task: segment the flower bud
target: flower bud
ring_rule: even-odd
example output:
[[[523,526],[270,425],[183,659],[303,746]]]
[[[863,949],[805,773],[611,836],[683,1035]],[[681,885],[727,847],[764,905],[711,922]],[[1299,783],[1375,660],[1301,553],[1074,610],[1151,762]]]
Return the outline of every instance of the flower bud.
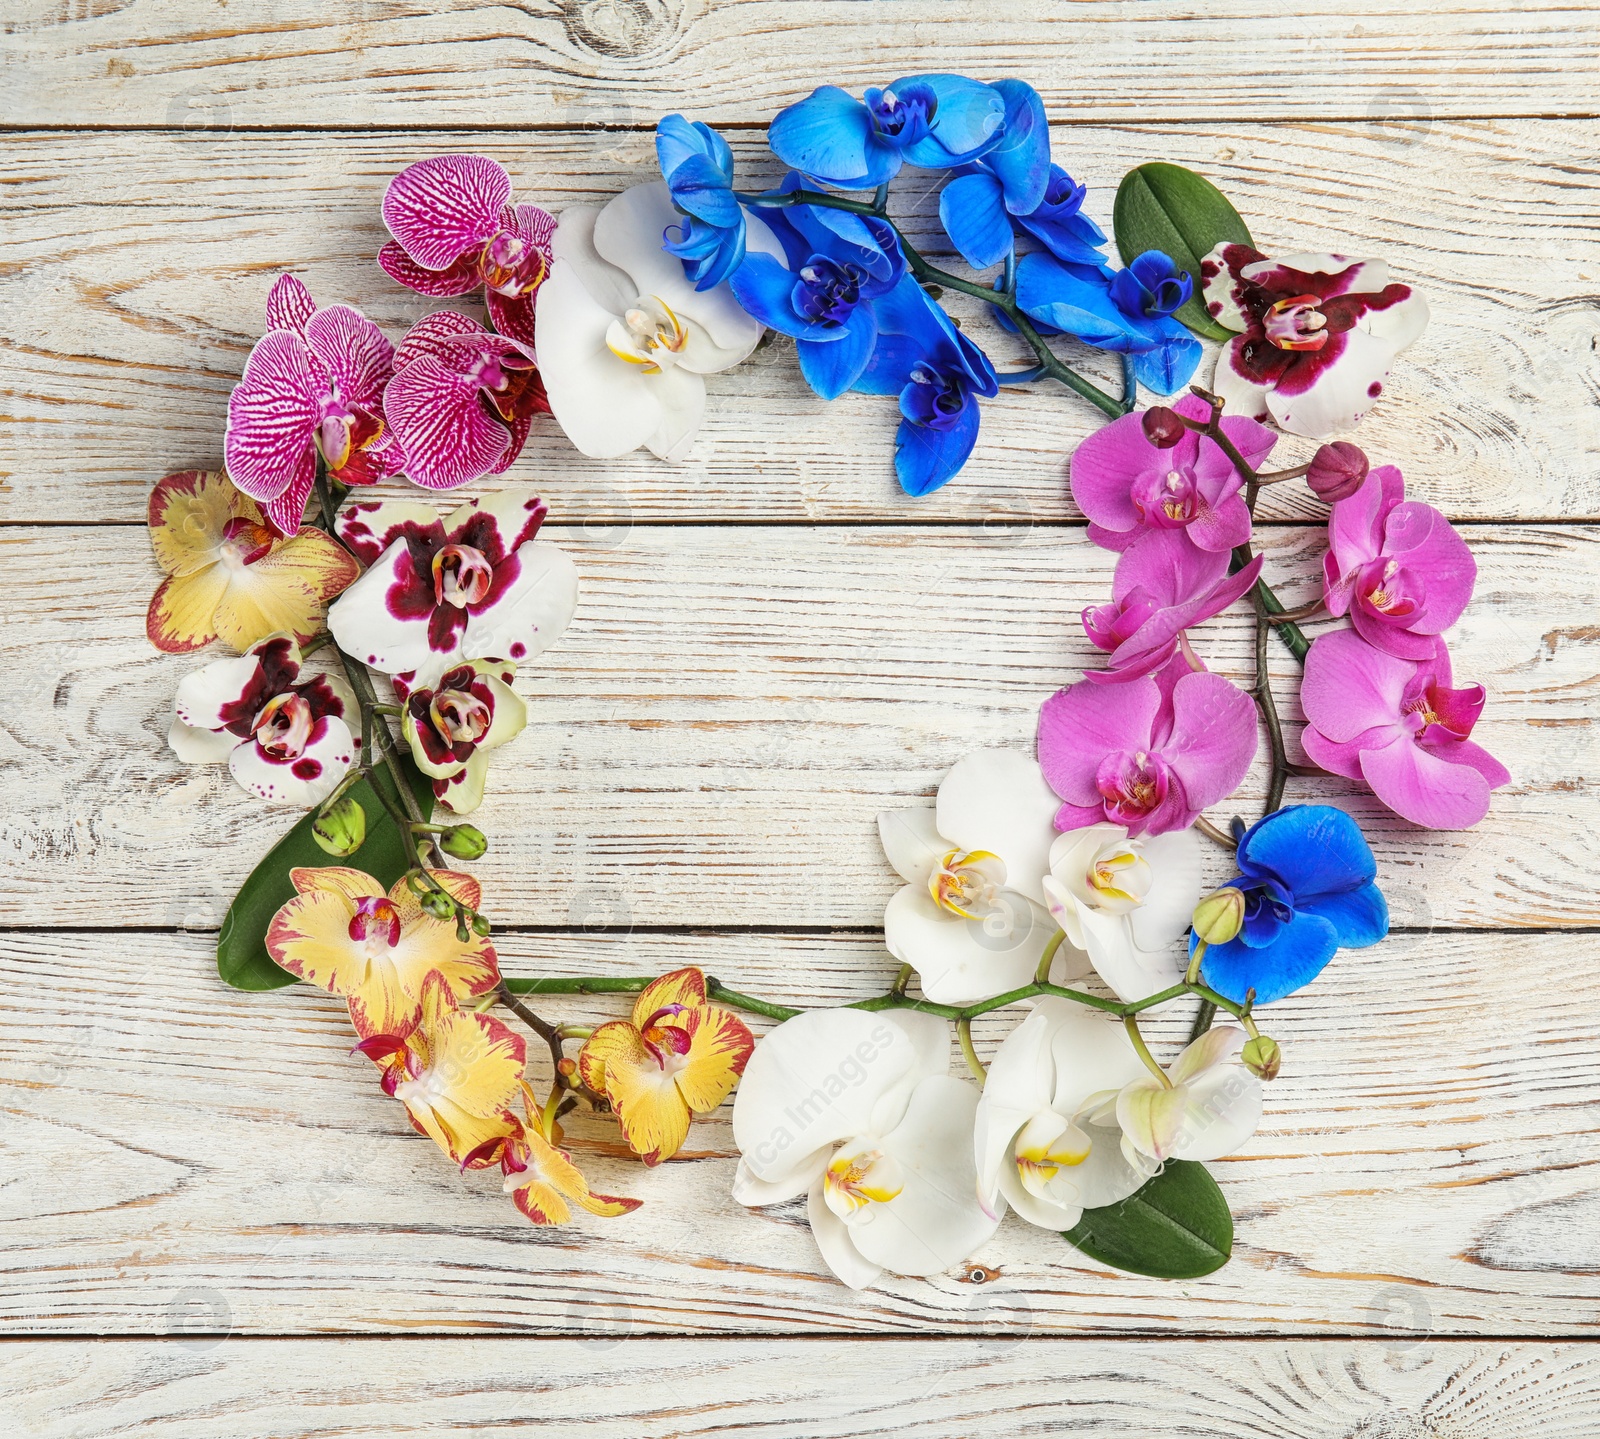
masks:
[[[449,895],[437,890],[431,890],[420,899],[421,908],[432,917],[439,920],[451,920],[455,914],[455,904]]]
[[[1280,1048],[1276,1041],[1265,1035],[1258,1035],[1246,1042],[1241,1051],[1240,1060],[1252,1074],[1264,1081],[1270,1081],[1276,1078],[1280,1070],[1282,1057]]]
[[[488,937],[491,933],[491,924],[488,918],[481,913],[474,913],[471,920],[471,926],[474,933],[481,937]]]
[[[1242,926],[1245,909],[1245,896],[1241,890],[1232,886],[1225,886],[1200,899],[1193,912],[1192,922],[1195,935],[1208,946],[1227,943],[1237,936]]]
[[[468,861],[481,858],[487,850],[487,839],[480,830],[468,823],[447,827],[438,838],[439,845],[448,855]]]
[[[347,794],[318,815],[313,822],[312,833],[316,844],[325,852],[336,857],[347,857],[360,849],[366,837],[366,816],[360,805],[351,795]]]
[[[1306,476],[1308,485],[1319,498],[1329,503],[1348,498],[1363,484],[1370,467],[1368,456],[1357,446],[1345,440],[1322,445],[1315,453]]]
[[[1146,439],[1155,447],[1163,450],[1172,448],[1182,439],[1187,429],[1181,417],[1171,408],[1164,406],[1154,406],[1142,413],[1141,422]]]

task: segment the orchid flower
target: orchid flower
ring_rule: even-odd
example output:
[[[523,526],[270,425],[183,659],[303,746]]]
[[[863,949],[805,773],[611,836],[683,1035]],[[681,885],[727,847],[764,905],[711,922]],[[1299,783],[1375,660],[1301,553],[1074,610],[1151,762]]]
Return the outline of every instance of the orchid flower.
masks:
[[[1086,952],[1096,972],[1124,1002],[1138,1002],[1178,982],[1183,969],[1171,948],[1189,927],[1190,917],[1202,893],[1200,843],[1193,828],[1133,838],[1123,825],[1100,822],[1056,836],[1049,854],[1050,867],[1042,882],[1048,909],[1074,946]]]
[[[1394,465],[1371,470],[1357,491],[1330,506],[1329,548],[1324,558],[1324,597],[1329,612],[1339,617],[1348,613],[1357,632],[1371,645],[1405,659],[1424,662],[1432,657],[1440,634],[1458,620],[1472,594],[1477,566],[1469,548],[1442,513],[1427,504],[1406,501],[1403,476]]]
[[[988,1212],[999,1215],[1007,1204],[1029,1223],[1058,1232],[1074,1228],[1087,1210],[1119,1202],[1137,1191],[1158,1167],[1144,1156],[1125,1154],[1114,1110],[1117,1092],[1147,1073],[1121,1025],[1062,998],[1043,997],[1001,1045],[990,1063],[975,1119],[974,1142],[978,1198]]]
[[[1202,261],[1205,305],[1213,319],[1239,334],[1219,352],[1212,387],[1234,413],[1272,421],[1291,433],[1321,440],[1356,425],[1380,394],[1396,356],[1420,336],[1429,320],[1428,304],[1408,286],[1390,282],[1387,264],[1328,254],[1302,254],[1274,262],[1247,245],[1222,243]]]
[[[471,153],[431,157],[406,167],[390,181],[382,203],[383,218],[394,239],[379,250],[378,263],[398,283],[430,297],[458,297],[483,287],[486,306],[497,331],[527,346],[533,343],[536,293],[549,268],[554,217],[533,203],[510,204],[511,181],[504,168],[491,159]]]
[[[1435,829],[1467,829],[1487,814],[1490,791],[1511,782],[1509,771],[1470,738],[1486,699],[1482,684],[1453,689],[1450,659],[1442,641],[1437,641],[1434,654],[1421,662],[1402,659],[1372,647],[1353,631],[1337,631],[1318,637],[1307,656],[1301,701],[1308,723],[1301,740],[1311,761],[1341,776],[1364,781],[1387,807],[1412,823]]]
[[[1055,816],[1056,828],[1067,832],[1103,821],[1124,826],[1131,835],[1155,835],[1188,828],[1205,808],[1229,796],[1242,781],[1257,750],[1256,708],[1248,695],[1211,672],[1188,672],[1181,656],[1162,676],[1109,685],[1083,680],[1053,695],[1041,708],[1038,736],[1039,761],[1046,780],[1064,802]]]
[[[467,939],[460,940],[455,919],[441,920],[428,914],[403,878],[387,890],[370,875],[352,867],[291,868],[290,877],[297,893],[276,912],[268,928],[265,948],[279,966],[301,979],[347,999],[353,1026],[362,1039],[401,1033],[414,1017],[427,978],[436,973],[455,998],[476,998],[494,990],[499,981],[496,952],[490,942],[469,929]],[[433,879],[459,902],[476,911],[481,901],[481,888],[474,877],[453,871],[433,871]]]
[[[762,325],[745,312],[724,283],[698,292],[686,277],[680,260],[662,250],[662,234],[678,220],[667,185],[658,182],[631,187],[599,209],[581,204],[564,209],[553,243],[554,260],[537,311],[537,347],[553,414],[575,447],[590,458],[614,458],[644,445],[660,458],[678,461],[687,455],[703,418],[706,375],[731,368],[750,355],[762,333]],[[748,220],[747,244],[776,254],[777,246],[760,220]]]
[[[1096,683],[1122,683],[1146,676],[1170,664],[1186,644],[1186,630],[1222,612],[1250,591],[1259,577],[1264,558],[1258,555],[1236,573],[1228,574],[1229,555],[1195,548],[1181,530],[1150,529],[1120,556],[1114,575],[1112,604],[1084,608],[1081,624],[1094,646],[1110,655],[1107,671],[1088,671],[1085,678]]]
[[[564,631],[576,606],[576,568],[563,550],[534,538],[548,509],[540,499],[514,490],[474,498],[441,519],[431,506],[398,500],[347,504],[336,521],[340,539],[369,567],[329,610],[328,625],[342,650],[376,669],[398,677],[404,688],[436,689],[445,673],[463,662],[487,657],[519,663],[540,653]]]
[[[149,529],[156,560],[166,575],[151,599],[147,615],[147,633],[154,646],[167,653],[189,653],[218,638],[240,651],[271,633],[286,632],[303,644],[322,629],[326,603],[354,580],[360,569],[352,557],[320,529],[305,527],[286,540],[267,524],[257,504],[233,486],[224,472],[193,470],[169,475],[156,484],[149,501]]]
[[[1088,435],[1072,454],[1069,464],[1071,495],[1090,523],[1089,538],[1102,547],[1121,552],[1151,530],[1179,531],[1200,550],[1224,554],[1250,539],[1251,519],[1242,494],[1244,479],[1215,441],[1186,428],[1173,446],[1159,448],[1146,436],[1141,413],[1122,416]],[[1221,419],[1222,430],[1252,468],[1259,468],[1273,448],[1278,437],[1254,421],[1238,415]],[[1170,406],[1177,414],[1196,420],[1209,420],[1212,408],[1197,396],[1187,395]]]
[[[1058,804],[1033,760],[1012,750],[990,749],[971,753],[956,763],[939,787],[936,806],[881,812],[877,822],[886,857],[906,884],[889,901],[884,918],[885,946],[895,958],[914,967],[929,1001],[961,1005],[985,1000],[1030,982],[1056,929],[1044,909],[1043,879],[1054,834],[1051,821]]]
[[[490,752],[517,736],[526,725],[527,713],[523,700],[509,687],[516,668],[510,661],[476,660],[458,666],[443,675],[436,688],[413,688],[406,697],[401,728],[418,768],[432,779],[436,798],[455,814],[471,813],[481,803]]]
[[[344,679],[329,674],[301,678],[302,653],[292,636],[278,633],[259,640],[239,656],[219,659],[186,677],[178,686],[168,744],[183,762],[194,764],[226,763],[239,785],[268,801],[309,806],[327,799],[354,762],[359,742],[351,727],[359,712]]]
[[[1364,948],[1380,941],[1388,932],[1388,907],[1375,882],[1376,866],[1370,848],[1354,820],[1331,806],[1299,805],[1272,811],[1248,830],[1238,844],[1239,877],[1227,883],[1245,895],[1243,925],[1234,940],[1208,946],[1202,959],[1201,977],[1220,994],[1241,1004],[1252,989],[1258,1005],[1272,1002],[1312,982],[1339,948]],[[1198,939],[1191,935],[1191,952],[1198,947]]]
[[[1147,1071],[1126,1085],[1117,1097],[1114,1114],[1123,1131],[1123,1147],[1130,1164],[1137,1164],[1141,1157],[1163,1163],[1169,1159],[1211,1161],[1235,1152],[1252,1135],[1260,1122],[1263,1083],[1237,1058],[1247,1039],[1245,1031],[1232,1025],[1214,1027],[1188,1045],[1166,1071],[1166,1083]]]
[[[813,1236],[828,1268],[850,1288],[866,1288],[885,1270],[902,1275],[932,1275],[965,1259],[995,1232],[999,1217],[984,1213],[977,1196],[972,1132],[979,1091],[948,1074],[949,1034],[943,1021],[923,1013],[812,1010],[785,1021],[760,1041],[747,1067],[733,1106],[733,1131],[741,1155],[732,1196],[747,1206],[781,1203],[806,1195]]]
[[[320,457],[333,479],[348,486],[373,484],[403,470],[406,459],[385,424],[381,397],[392,370],[393,346],[370,320],[348,305],[317,307],[302,281],[284,274],[274,284],[267,299],[267,332],[252,350],[240,381],[230,393],[224,451],[227,471],[236,487],[262,503],[267,520],[283,535],[294,535],[300,527]]]
[[[397,1031],[365,1037],[355,1048],[379,1065],[383,1091],[405,1103],[413,1126],[460,1166],[510,1132],[511,1107],[522,1090],[527,1047],[523,1038],[489,1015],[461,1010],[449,981],[436,969],[425,976],[410,1018]]]
[[[1013,224],[1032,230],[1036,223],[1058,235],[1076,227],[1074,255],[1087,231],[1064,220],[1062,202],[1074,187],[1064,173],[1050,163],[1048,123],[1041,98],[1033,88],[1020,80],[1006,79],[991,86],[1006,102],[1001,143],[972,165],[962,167],[940,193],[940,218],[947,234],[970,265],[980,270],[999,263],[1014,251]],[[1091,221],[1087,230],[1100,234]]]
[[[683,263],[685,274],[701,292],[728,280],[745,259],[746,216],[732,189],[733,165],[731,150],[721,136],[702,122],[691,122],[674,113],[659,120],[655,139],[658,161],[674,206],[683,217],[678,240],[671,239],[671,229],[665,233],[663,248]]]
[[[434,490],[455,489],[484,475],[504,473],[522,452],[534,414],[550,412],[547,395],[530,346],[510,336],[493,334],[467,316],[441,310],[419,320],[404,337],[394,357],[394,373],[384,392],[384,406],[397,440],[407,454],[406,475],[417,485]]]
[[[630,1021],[612,1021],[596,1028],[578,1055],[578,1071],[584,1083],[609,1098],[630,1147],[651,1167],[676,1154],[687,1137],[692,1113],[707,1113],[721,1105],[743,1073],[755,1040],[737,1015],[707,1003],[705,975],[692,966],[661,976],[639,993]]]

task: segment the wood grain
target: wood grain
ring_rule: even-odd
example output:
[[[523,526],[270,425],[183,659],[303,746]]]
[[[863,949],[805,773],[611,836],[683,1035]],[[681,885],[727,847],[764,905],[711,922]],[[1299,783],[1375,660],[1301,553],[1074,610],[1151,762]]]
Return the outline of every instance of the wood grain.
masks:
[[[1053,116],[1085,119],[1194,120],[1370,116],[1405,122],[1441,112],[1470,115],[1592,113],[1597,41],[1593,4],[1507,0],[1491,9],[1457,0],[1436,0],[1425,7],[1242,0],[1198,12],[1171,4],[1127,6],[1112,0],[1038,0],[850,3],[836,0],[542,0],[514,8],[461,0],[441,5],[315,4],[302,0],[64,0],[9,21],[8,49],[29,83],[10,88],[2,115],[9,124],[232,125],[645,124],[691,100],[706,119],[759,123],[824,80],[859,89],[936,66],[981,77],[1022,74],[1041,90]]]
[[[638,527],[617,543],[551,528],[576,557],[583,583],[577,617],[562,641],[517,680],[532,702],[529,729],[497,762],[477,821],[493,841],[481,870],[497,921],[557,925],[877,925],[895,880],[878,850],[875,814],[932,793],[947,768],[974,746],[1031,744],[1039,703],[1094,659],[1076,615],[1108,594],[1113,557],[1071,529]],[[12,616],[0,641],[8,682],[0,694],[0,789],[9,880],[0,893],[0,920],[24,925],[217,925],[240,882],[295,816],[240,791],[223,769],[183,767],[164,745],[173,690],[201,658],[156,655],[143,635],[145,601],[157,578],[142,528],[63,527],[0,531]],[[1399,923],[1490,927],[1600,924],[1595,654],[1593,590],[1598,535],[1594,529],[1472,526],[1463,529],[1480,566],[1476,599],[1451,638],[1458,677],[1485,682],[1491,697],[1477,736],[1513,770],[1484,824],[1465,834],[1417,831],[1334,779],[1294,780],[1291,799],[1330,798],[1350,808],[1372,837]],[[1311,594],[1322,548],[1316,531],[1264,528],[1269,568],[1290,603]],[[1253,626],[1238,612],[1199,630],[1196,646],[1221,673],[1248,680]],[[1292,722],[1297,667],[1274,647],[1279,691]],[[1254,812],[1262,786],[1256,779],[1215,817]]]
[[[630,1334],[949,1334],[1002,1346],[1051,1333],[1370,1335],[1403,1349],[1445,1335],[1557,1336],[1600,1333],[1596,1182],[1600,1172],[1599,1038],[1591,1019],[1600,995],[1590,936],[1400,935],[1371,950],[1341,953],[1315,985],[1260,1014],[1287,1054],[1256,1136],[1214,1170],[1237,1219],[1233,1261],[1205,1280],[1175,1284],[1111,1272],[1012,1216],[965,1268],[856,1295],[830,1279],[816,1254],[801,1204],[747,1212],[727,1196],[734,1166],[727,1106],[696,1124],[684,1153],[653,1172],[624,1157],[610,1121],[573,1117],[567,1138],[599,1189],[645,1199],[634,1216],[540,1231],[526,1224],[487,1176],[460,1177],[379,1090],[336,1000],[301,987],[253,997],[226,989],[215,976],[208,936],[55,932],[8,936],[0,947],[0,1166],[0,1311],[7,1334],[563,1333],[615,1338]],[[501,935],[506,973],[655,973],[694,962],[742,990],[799,1004],[831,1004],[883,991],[894,967],[874,938],[839,935]],[[627,1012],[623,998],[540,1000],[549,1018],[590,1023]],[[1184,1008],[1153,1026],[1156,1052],[1169,1058],[1188,1029]],[[985,1053],[1020,1015],[1011,1010],[976,1027]]]
[[[1196,1340],[1129,1343],[1037,1339],[1007,1346],[989,1340],[808,1342],[639,1340],[435,1339],[398,1344],[332,1339],[215,1345],[200,1337],[170,1343],[20,1343],[0,1348],[0,1390],[27,1439],[109,1439],[135,1430],[144,1439],[215,1439],[220,1431],[273,1439],[332,1439],[336,1436],[530,1433],[591,1436],[595,1439],[709,1439],[758,1434],[768,1439],[856,1439],[863,1434],[909,1439],[1010,1439],[1071,1432],[1142,1439],[1181,1432],[1188,1439],[1589,1439],[1600,1415],[1600,1354],[1583,1344],[1430,1342],[1404,1350],[1370,1341],[1209,1342]]]
[[[0,520],[138,520],[150,485],[169,470],[219,463],[227,397],[261,328],[265,293],[280,268],[300,272],[323,300],[359,304],[396,337],[431,304],[390,282],[372,260],[384,238],[378,206],[386,181],[407,162],[464,147],[502,160],[524,194],[553,207],[602,198],[656,172],[648,134],[223,134],[199,133],[10,135],[0,169]],[[1159,156],[1200,167],[1234,197],[1265,248],[1380,254],[1430,298],[1434,322],[1395,370],[1389,392],[1357,435],[1376,457],[1403,465],[1415,493],[1460,518],[1600,518],[1600,253],[1592,201],[1600,175],[1600,131],[1592,121],[1439,122],[1401,132],[1365,124],[1172,128],[1058,127],[1056,158],[1092,186],[1090,211],[1108,224],[1114,186],[1128,167]],[[986,406],[983,433],[965,473],[938,495],[914,502],[899,492],[890,467],[897,413],[892,402],[853,395],[826,406],[800,380],[789,341],[773,339],[740,369],[712,379],[709,418],[689,461],[667,466],[642,453],[607,463],[584,460],[546,419],[511,474],[540,484],[561,516],[605,534],[644,520],[970,521],[994,524],[1077,517],[1065,488],[1065,457],[1101,416],[1059,387],[1009,388]],[[900,201],[916,243],[943,257],[932,201],[914,185]],[[968,304],[955,307],[1003,366],[1024,359],[1020,348]],[[1315,518],[1319,507],[1299,484],[1268,494],[1264,516]],[[1118,383],[1105,358],[1068,341],[1067,350],[1108,387]],[[756,141],[739,141],[741,173],[758,176]],[[1288,462],[1312,447],[1291,437],[1279,449]]]

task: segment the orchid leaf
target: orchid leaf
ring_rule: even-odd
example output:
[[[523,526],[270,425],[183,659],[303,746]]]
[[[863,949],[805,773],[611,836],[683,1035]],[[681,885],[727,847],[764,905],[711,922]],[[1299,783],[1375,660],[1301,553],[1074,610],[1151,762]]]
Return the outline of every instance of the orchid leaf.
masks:
[[[1062,1236],[1091,1257],[1120,1270],[1157,1278],[1176,1279],[1198,1278],[1219,1269],[1230,1258],[1233,1239],[1233,1220],[1220,1190],[1203,1164],[1169,1159],[1162,1171],[1127,1199],[1115,1204],[1084,1211],[1081,1222]]]
[[[387,887],[395,883],[410,865],[398,826],[372,788],[374,782],[384,785],[384,793],[393,799],[395,792],[387,767],[381,767],[346,793],[364,809],[368,820],[367,837],[352,859],[334,859],[317,844],[311,830],[317,811],[310,809],[253,870],[225,915],[218,937],[217,962],[219,976],[235,988],[250,991],[273,990],[296,982],[296,977],[279,967],[266,951],[265,937],[274,913],[296,893],[289,873],[295,867],[317,867],[349,863],[366,871]],[[431,781],[417,770],[407,756],[399,761],[425,820],[431,816],[434,800]]]
[[[1125,265],[1149,249],[1166,253],[1180,270],[1189,272],[1195,288],[1192,297],[1174,316],[1198,336],[1225,341],[1233,334],[1209,317],[1204,304],[1201,262],[1220,242],[1254,244],[1245,223],[1229,201],[1209,180],[1181,166],[1153,161],[1132,170],[1122,179],[1114,203],[1114,231],[1119,252]]]

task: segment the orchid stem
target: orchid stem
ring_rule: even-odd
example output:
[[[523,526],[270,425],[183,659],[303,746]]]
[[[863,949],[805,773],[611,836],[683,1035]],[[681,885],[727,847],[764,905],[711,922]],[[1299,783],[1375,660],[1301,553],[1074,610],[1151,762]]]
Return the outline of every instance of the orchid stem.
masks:
[[[1123,1017],[1124,1028],[1135,1051],[1147,1068],[1160,1082],[1163,1088],[1169,1089],[1173,1087],[1170,1079],[1151,1053],[1142,1036],[1136,1018],[1132,1013]]]
[[[1202,815],[1196,818],[1195,827],[1207,837],[1231,852],[1236,850],[1237,846],[1231,837],[1211,822]]]
[[[981,1088],[985,1082],[987,1075],[987,1070],[978,1056],[971,1037],[971,1018],[962,1018],[956,1022],[956,1030],[963,1057],[971,1073]]]
[[[1065,931],[1058,931],[1046,945],[1035,972],[1035,982],[1042,984],[1048,982],[1050,970],[1057,952],[1066,938]]]

